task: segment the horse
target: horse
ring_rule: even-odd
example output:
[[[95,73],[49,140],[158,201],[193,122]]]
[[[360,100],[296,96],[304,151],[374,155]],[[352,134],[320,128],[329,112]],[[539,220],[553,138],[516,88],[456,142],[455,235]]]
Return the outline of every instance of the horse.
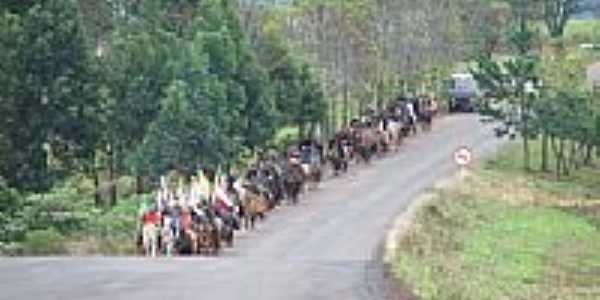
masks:
[[[231,215],[218,216],[219,222],[216,223],[219,224],[218,228],[220,235],[220,239],[225,242],[228,247],[233,247],[234,239],[234,232],[237,228],[235,217]]]
[[[367,127],[360,129],[357,136],[358,141],[357,146],[355,150],[360,158],[362,158],[364,163],[369,164],[371,159],[372,155],[378,151],[379,147],[379,138],[377,133],[374,129],[367,125]]]
[[[378,136],[379,142],[379,153],[382,154],[388,152],[391,148],[391,138],[389,132],[390,126],[390,122],[387,116],[383,115],[380,115],[378,121],[378,130],[376,131]]]
[[[401,145],[403,137],[402,130],[402,125],[399,118],[390,118],[389,121],[388,125],[387,132],[389,143],[389,144],[394,152],[398,151]]]
[[[175,244],[179,254],[188,254],[192,255],[201,254],[210,254],[217,255],[220,249],[220,243],[221,239],[219,229],[218,219],[211,213],[210,209],[201,209],[197,207],[192,210],[184,209],[180,214],[180,229],[179,238]]]
[[[243,218],[244,228],[248,229],[252,229],[254,228],[257,217],[264,218],[265,214],[268,209],[268,205],[266,200],[262,194],[257,190],[255,186],[249,185],[245,185],[241,194],[241,206]]]
[[[192,255],[198,253],[198,235],[193,226],[194,224],[193,218],[190,209],[183,209],[180,213],[179,218],[180,220],[179,237],[174,244],[178,254],[185,254]]]
[[[284,187],[287,198],[291,200],[292,204],[297,204],[299,196],[306,179],[306,175],[300,164],[294,161],[292,161],[287,163],[286,169],[284,173],[283,184],[284,182]]]
[[[323,148],[316,141],[312,140],[306,140],[298,145],[298,149],[300,152],[301,166],[305,175],[305,180],[310,183],[304,186],[309,190],[318,188],[322,178],[322,171],[321,167],[324,161],[323,152]]]
[[[423,131],[427,132],[431,130],[432,124],[432,119],[435,112],[432,101],[427,99],[424,102],[421,106],[420,105],[421,109],[419,112],[419,116],[421,123],[421,127]]]
[[[168,215],[163,216],[163,225],[160,230],[160,247],[162,251],[165,255],[170,256],[174,254],[176,236],[174,231],[175,227],[175,219]]]
[[[193,224],[191,229],[196,233],[196,254],[208,254],[217,255],[220,250],[220,245],[221,237],[217,225],[212,222],[200,222]]]
[[[311,162],[306,164],[302,164],[302,168],[306,181],[310,184],[306,185],[306,186],[308,190],[312,190],[317,189],[322,179],[322,171],[321,167],[320,162]]]
[[[214,223],[218,230],[220,239],[225,242],[227,246],[232,247],[234,238],[234,230],[239,229],[239,223],[235,214],[235,200],[226,203],[222,198],[227,197],[230,199],[235,199],[236,195],[227,193],[225,190],[217,189],[216,197],[218,199],[212,204],[211,209],[214,213],[212,217],[212,223]]]
[[[279,204],[283,197],[283,193],[282,182],[281,178],[280,173],[275,164],[271,162],[266,162],[262,168],[260,174],[260,183],[259,188],[264,196],[268,203],[269,209],[272,209]]]
[[[417,133],[417,121],[416,114],[413,103],[407,100],[399,103],[400,116],[403,126],[402,128],[403,136],[406,137],[410,136],[411,134],[416,135]]]
[[[345,142],[338,134],[335,138],[329,141],[327,159],[331,164],[333,172],[334,172],[334,176],[338,176],[340,172],[347,172],[348,166],[347,157],[344,144]]]

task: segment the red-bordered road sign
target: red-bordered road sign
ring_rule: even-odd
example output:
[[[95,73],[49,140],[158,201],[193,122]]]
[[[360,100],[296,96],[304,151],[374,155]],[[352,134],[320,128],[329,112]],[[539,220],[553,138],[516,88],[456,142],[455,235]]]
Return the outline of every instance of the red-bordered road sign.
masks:
[[[470,164],[472,160],[472,152],[468,147],[464,146],[459,148],[454,152],[454,153],[453,157],[456,164],[462,167],[466,166]]]

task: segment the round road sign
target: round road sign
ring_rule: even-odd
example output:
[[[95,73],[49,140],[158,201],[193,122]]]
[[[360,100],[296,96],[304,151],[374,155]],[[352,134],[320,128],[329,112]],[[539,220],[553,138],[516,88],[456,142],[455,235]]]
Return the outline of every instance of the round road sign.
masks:
[[[471,150],[467,147],[461,147],[454,152],[454,160],[459,166],[463,167],[467,165],[471,162],[472,158],[472,154]]]

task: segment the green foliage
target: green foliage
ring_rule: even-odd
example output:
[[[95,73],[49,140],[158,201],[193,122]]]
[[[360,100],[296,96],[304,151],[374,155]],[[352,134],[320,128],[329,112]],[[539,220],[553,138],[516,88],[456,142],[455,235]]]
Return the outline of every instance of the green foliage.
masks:
[[[41,229],[31,231],[26,234],[23,244],[23,249],[26,255],[48,255],[65,254],[67,250],[65,247],[65,237],[60,232],[53,228]]]
[[[61,187],[53,189],[50,193],[42,195],[31,195],[9,206],[13,211],[2,211],[2,225],[0,233],[0,243],[5,243],[13,248],[9,253],[18,253],[23,250],[25,254],[61,254],[67,252],[77,252],[80,244],[86,245],[87,249],[86,254],[100,253],[107,254],[132,254],[139,206],[142,202],[147,201],[149,196],[131,196],[123,199],[115,206],[106,211],[94,209],[92,195],[67,184]],[[8,191],[1,194],[6,195]]]
[[[239,28],[239,22],[229,6],[220,1],[206,1],[201,3],[197,14],[185,34],[175,40],[177,45],[170,50],[177,58],[171,61],[175,76],[165,88],[156,117],[147,126],[148,132],[144,137],[143,142],[129,159],[129,163],[137,174],[160,174],[172,169],[190,172],[199,165],[209,165],[214,167],[231,161],[245,147],[252,148],[263,144],[273,136],[277,123],[272,91],[265,73],[257,63]]]
[[[128,243],[133,243],[134,241],[138,213],[141,203],[149,200],[149,195],[144,195],[142,196],[133,196],[129,198],[124,198],[115,206],[108,211],[100,213],[90,214],[90,218],[87,223],[85,230],[83,232],[85,236],[91,236],[102,240],[111,239],[109,238],[125,240]]]
[[[90,151],[86,138],[90,136],[89,127],[85,125],[93,115],[95,104],[86,94],[90,79],[89,61],[78,21],[77,9],[73,1],[65,0],[37,2],[19,15],[14,15],[3,11],[0,20],[2,27],[0,48],[3,56],[0,60],[1,79],[3,88],[0,92],[0,113],[4,116],[0,122],[0,135],[4,149],[3,153],[11,157],[1,157],[0,172],[11,186],[21,189],[38,191],[47,190],[52,184],[56,177],[67,171],[63,164],[73,157],[80,157],[88,155]]]
[[[0,242],[14,240],[18,237],[14,234],[19,231],[19,227],[17,224],[13,224],[12,221],[16,216],[22,206],[23,200],[21,195],[15,189],[8,187],[4,181],[0,177]]]
[[[47,194],[32,195],[26,198],[14,222],[22,225],[20,235],[32,230],[40,230],[52,227],[62,233],[67,233],[72,231],[81,230],[85,227],[91,212],[89,208],[94,206],[88,202],[82,200],[82,195],[67,187],[58,188]],[[17,240],[21,239],[18,235]]]
[[[283,123],[287,125],[301,126],[301,131],[305,130],[307,125],[317,123],[323,120],[327,111],[327,107],[322,89],[316,80],[317,76],[312,71],[309,65],[295,57],[293,52],[285,45],[282,37],[279,33],[269,31],[263,36],[258,49],[259,57],[264,58],[260,62],[268,72],[271,81],[273,85],[275,97],[275,106]],[[306,132],[300,132],[301,135],[306,135]]]
[[[554,38],[561,37],[564,35],[565,29],[569,21],[572,17],[577,11],[581,1],[579,0],[541,0],[542,4],[544,13],[544,20],[550,36]]]
[[[530,94],[526,88],[528,84],[534,84],[537,80],[537,66],[539,62],[536,58],[525,56],[512,58],[504,61],[494,61],[487,58],[480,58],[477,69],[473,73],[481,88],[487,91],[487,95],[491,96],[497,110],[490,109],[487,113],[501,120],[515,122],[519,125],[517,128],[523,135],[531,135],[533,131],[530,123],[533,116],[533,107],[537,98],[536,94]]]
[[[0,5],[0,11],[4,11],[5,10],[11,13],[16,14],[22,14],[26,13],[28,9],[29,9],[36,4],[44,1],[36,0],[4,0]]]
[[[573,20],[569,21],[565,29],[564,37],[566,41],[570,42],[571,44],[578,45],[582,43],[594,43],[600,39],[600,21],[596,19],[589,20]]]
[[[580,57],[575,57],[565,50],[561,41],[552,43],[551,47],[553,54],[533,53],[535,35],[528,27],[529,17],[521,11],[520,18],[520,29],[512,32],[509,38],[515,49],[515,55],[504,62],[494,61],[488,57],[481,59],[474,73],[480,85],[492,95],[502,111],[492,112],[493,116],[516,123],[523,138],[524,163],[525,169],[530,169],[529,140],[541,134],[545,149],[549,148],[549,141],[552,140],[553,149],[557,154],[557,174],[567,173],[572,162],[577,161],[573,149],[568,160],[564,147],[565,141],[570,140],[572,145],[578,143],[590,150],[597,134],[594,123],[596,113],[590,97],[584,91],[584,68]],[[542,152],[542,169],[548,170],[548,150]],[[559,31],[561,36],[564,25],[553,24],[562,28],[550,29]],[[586,159],[589,163],[591,157],[588,153]],[[560,141],[557,146],[555,139]],[[538,85],[543,82],[543,86]]]

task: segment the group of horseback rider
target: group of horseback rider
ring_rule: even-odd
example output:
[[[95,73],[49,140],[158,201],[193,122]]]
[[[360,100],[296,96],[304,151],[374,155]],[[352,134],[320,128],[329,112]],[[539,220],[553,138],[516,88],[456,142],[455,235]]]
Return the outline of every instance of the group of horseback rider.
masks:
[[[149,256],[168,255],[218,254],[223,243],[231,247],[234,241],[234,232],[241,229],[253,229],[257,219],[263,219],[269,211],[286,201],[292,204],[297,204],[301,195],[319,186],[325,168],[329,162],[334,177],[348,171],[350,165],[354,163],[369,163],[374,156],[382,156],[385,152],[398,150],[404,138],[417,133],[419,124],[424,131],[430,130],[433,117],[437,112],[437,102],[430,97],[400,97],[378,115],[371,111],[361,118],[352,120],[348,126],[340,130],[330,139],[325,147],[314,139],[301,140],[281,152],[272,150],[259,153],[257,161],[241,174],[230,173],[224,174],[205,168],[185,184],[181,178],[178,188],[170,187],[165,177],[161,178],[161,187],[155,192],[153,204],[141,208],[139,215],[138,244],[140,251]]]

